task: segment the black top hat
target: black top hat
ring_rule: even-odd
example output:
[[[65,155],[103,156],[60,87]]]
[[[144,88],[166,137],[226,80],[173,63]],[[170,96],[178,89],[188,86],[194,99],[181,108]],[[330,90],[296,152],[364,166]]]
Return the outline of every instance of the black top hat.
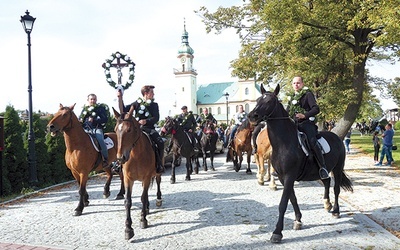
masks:
[[[187,109],[187,106],[182,106],[181,110]]]

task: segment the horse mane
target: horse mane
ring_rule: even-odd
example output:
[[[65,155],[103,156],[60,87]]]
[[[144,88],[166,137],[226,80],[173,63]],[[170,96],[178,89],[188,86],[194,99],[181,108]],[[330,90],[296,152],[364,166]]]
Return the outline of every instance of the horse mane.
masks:
[[[249,128],[251,124],[249,120],[247,118],[238,128],[237,132],[244,130]]]

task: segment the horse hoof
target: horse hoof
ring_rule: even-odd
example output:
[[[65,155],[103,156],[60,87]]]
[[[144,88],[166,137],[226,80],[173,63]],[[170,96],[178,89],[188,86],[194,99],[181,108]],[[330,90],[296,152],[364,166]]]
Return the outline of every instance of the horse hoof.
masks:
[[[293,229],[296,230],[300,230],[302,226],[302,222],[298,221],[294,221]]]
[[[162,205],[162,199],[156,199],[156,205],[157,207],[161,207]]]
[[[211,167],[212,172],[213,171],[216,171],[214,167]]]
[[[116,200],[120,200],[124,199],[124,195],[117,195],[115,199]]]
[[[246,173],[248,174],[252,174],[252,171],[251,170],[247,170]]]
[[[332,217],[337,218],[337,219],[340,218],[340,213],[332,213]]]
[[[190,181],[192,179],[190,177],[186,177],[185,180],[186,181]]]
[[[131,230],[125,230],[125,240],[129,240],[134,237],[134,233],[133,229],[129,229]]]
[[[273,191],[277,191],[277,186],[270,186],[270,189]]]
[[[281,235],[273,234],[270,239],[271,242],[274,243],[280,243],[282,240],[283,236]]]
[[[198,174],[199,172],[199,168],[196,167],[194,171],[195,174]]]
[[[110,192],[106,192],[108,193],[103,193],[103,198],[105,199],[109,198],[110,194]]]
[[[140,225],[141,229],[144,229],[148,227],[148,223],[146,219],[145,221],[141,221]]]
[[[84,207],[87,207],[89,205],[89,201],[85,201],[87,202],[84,202]]]
[[[75,211],[74,216],[78,216],[82,215],[82,211]]]
[[[171,184],[175,184],[176,180],[171,178],[170,181]]]

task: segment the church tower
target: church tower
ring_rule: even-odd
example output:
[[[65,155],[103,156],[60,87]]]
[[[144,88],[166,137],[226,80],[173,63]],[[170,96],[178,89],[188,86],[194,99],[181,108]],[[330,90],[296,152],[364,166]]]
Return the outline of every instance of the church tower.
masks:
[[[193,111],[193,113],[197,113],[197,105],[196,107],[197,100],[196,96],[197,84],[197,73],[193,66],[194,51],[189,45],[188,37],[188,33],[186,30],[186,25],[184,20],[184,27],[181,39],[181,44],[178,50],[177,61],[177,68],[174,68],[175,82],[175,110],[176,114],[181,113],[181,106],[187,106],[189,111]]]

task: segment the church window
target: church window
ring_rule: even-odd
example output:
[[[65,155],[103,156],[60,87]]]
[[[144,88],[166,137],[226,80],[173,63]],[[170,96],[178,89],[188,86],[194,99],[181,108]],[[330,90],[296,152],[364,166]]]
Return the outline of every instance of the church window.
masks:
[[[248,113],[249,113],[250,109],[250,106],[247,102],[245,105],[245,112]]]
[[[249,88],[247,86],[245,89],[245,95],[249,95]]]
[[[218,113],[218,115],[221,114],[221,107],[218,107],[217,115]]]

